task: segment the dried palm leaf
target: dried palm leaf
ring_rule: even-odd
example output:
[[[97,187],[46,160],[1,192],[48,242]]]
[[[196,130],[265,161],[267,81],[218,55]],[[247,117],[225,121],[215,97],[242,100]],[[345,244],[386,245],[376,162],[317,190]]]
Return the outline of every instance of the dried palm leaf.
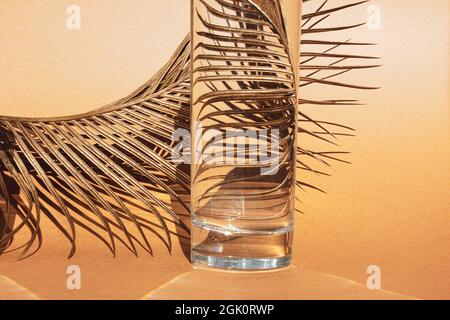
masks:
[[[152,254],[151,239],[156,238],[164,242],[170,251],[174,232],[181,237],[188,237],[189,229],[182,217],[189,217],[189,204],[186,199],[190,192],[189,167],[171,162],[171,153],[177,143],[172,137],[174,130],[179,128],[190,130],[190,42],[187,36],[167,64],[145,84],[127,97],[102,108],[84,114],[54,118],[24,118],[0,116],[0,196],[3,200],[0,217],[0,252],[9,246],[15,234],[29,230],[28,240],[9,251],[21,250],[20,258],[26,258],[40,249],[43,237],[40,226],[42,215],[46,215],[61,231],[71,244],[70,257],[75,254],[77,229],[81,227],[96,235],[115,254],[117,240],[137,255],[139,247]],[[370,87],[340,82],[337,78],[342,74],[350,71],[376,67],[372,64],[350,64],[350,61],[370,60],[374,57],[335,53],[337,48],[369,45],[365,43],[323,40],[316,36],[359,27],[363,24],[329,27],[319,26],[335,13],[363,4],[367,1],[353,2],[343,6],[330,7],[331,0],[304,0],[304,3],[317,4],[303,15],[301,70],[301,88],[312,85],[335,86],[358,89],[373,89]],[[332,106],[358,104],[352,100],[330,100],[301,97],[298,114],[299,134],[330,144],[336,144],[337,137],[351,135],[352,128],[323,119],[315,119],[306,114],[306,106]],[[276,43],[261,43],[256,37],[243,37],[238,30],[227,30],[228,34],[213,41],[245,44],[253,50],[258,46],[266,57],[247,70],[241,81],[247,85],[253,81],[254,73],[267,74],[264,81],[271,84],[273,72],[260,64],[274,55],[264,47],[277,47]],[[339,157],[346,153],[339,151],[322,151],[299,144],[297,163],[299,169],[316,174],[328,175],[323,169],[331,165],[330,161],[346,161]],[[245,113],[230,109],[227,115],[239,126],[263,125],[269,121],[289,122],[283,118],[274,118],[267,112]],[[239,10],[234,3],[242,3],[248,0],[215,0],[225,8]],[[276,72],[286,77],[286,95],[293,95],[288,73],[281,67]],[[231,72],[240,71],[238,54],[226,67]],[[301,188],[320,189],[303,180],[302,174],[296,184]],[[203,59],[232,59],[228,56],[205,55]],[[283,66],[283,57],[278,54],[271,63]],[[205,67],[207,72],[222,74],[220,68]],[[212,100],[221,99],[219,91],[205,98]],[[213,8],[215,15],[230,18]],[[212,28],[218,28],[207,21],[203,21]],[[226,84],[223,74],[219,80]],[[135,211],[143,211],[146,215],[140,215]],[[12,216],[16,216],[16,223],[12,223]]]

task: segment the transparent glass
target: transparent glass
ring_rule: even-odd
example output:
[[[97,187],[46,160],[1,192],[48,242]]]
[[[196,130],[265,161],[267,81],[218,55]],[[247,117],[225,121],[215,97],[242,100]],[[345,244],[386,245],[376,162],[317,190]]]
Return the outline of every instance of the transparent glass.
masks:
[[[239,270],[261,270],[282,268],[290,265],[291,261],[295,206],[296,128],[301,0],[192,0],[192,7],[192,162],[191,168],[192,242],[191,256],[194,266],[199,267]]]

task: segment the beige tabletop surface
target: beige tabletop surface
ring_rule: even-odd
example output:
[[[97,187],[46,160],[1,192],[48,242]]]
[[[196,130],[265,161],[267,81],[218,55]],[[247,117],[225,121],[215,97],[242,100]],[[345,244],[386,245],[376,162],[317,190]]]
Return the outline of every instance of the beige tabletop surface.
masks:
[[[17,254],[9,253],[0,257],[0,299],[32,299],[38,297],[42,299],[224,299],[365,299],[411,299],[409,297],[385,291],[367,289],[366,285],[331,275],[301,268],[301,256],[295,254],[294,267],[275,272],[242,273],[230,272],[217,272],[192,269],[186,254],[187,248],[184,241],[178,241],[174,237],[174,246],[171,255],[158,239],[153,241],[153,256],[142,251],[137,258],[123,246],[114,258],[104,245],[94,237],[81,229],[78,238],[77,254],[72,258],[67,260],[69,246],[58,231],[48,221],[44,220],[45,241],[41,250],[29,258],[16,262]],[[67,273],[70,266],[79,266],[81,290],[68,290],[67,282],[71,275]]]

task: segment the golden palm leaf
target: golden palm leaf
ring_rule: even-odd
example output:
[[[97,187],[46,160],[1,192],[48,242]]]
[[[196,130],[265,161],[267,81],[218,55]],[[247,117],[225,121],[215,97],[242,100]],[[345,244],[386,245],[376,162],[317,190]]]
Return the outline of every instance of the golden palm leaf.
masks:
[[[41,247],[43,235],[40,225],[42,216],[46,214],[71,243],[70,257],[75,255],[77,228],[81,227],[89,231],[101,230],[104,235],[99,237],[112,252],[116,253],[116,242],[120,242],[137,255],[139,246],[152,254],[151,240],[159,238],[171,250],[173,233],[187,237],[190,230],[182,218],[189,216],[190,205],[186,199],[190,192],[190,178],[188,165],[175,165],[171,160],[171,153],[177,142],[173,141],[172,134],[178,128],[189,130],[191,97],[190,40],[188,35],[166,65],[150,80],[127,97],[102,108],[84,114],[55,118],[20,118],[0,116],[0,192],[3,199],[0,217],[0,252],[10,246],[14,236],[20,232],[29,232],[29,237],[25,244],[17,244],[13,250],[21,250],[20,258],[28,257]],[[373,89],[364,86],[340,82],[337,78],[348,71],[373,67],[374,65],[350,63],[353,59],[357,61],[374,58],[335,52],[337,48],[366,45],[345,40],[339,41],[320,40],[316,35],[356,28],[362,24],[321,28],[321,24],[335,13],[366,3],[362,1],[331,8],[328,0],[303,0],[309,3],[317,3],[312,10],[303,15],[301,50],[301,87],[312,85],[336,86],[358,89]],[[275,48],[283,43],[282,33],[276,42],[267,43],[267,37],[236,37],[237,30],[228,30],[227,34],[218,39],[209,40],[232,43],[245,42],[244,50],[260,49],[259,59],[272,57],[272,62],[265,66],[250,63],[236,81],[237,64],[227,60],[224,68],[204,67],[210,78],[196,80],[225,85],[232,81],[248,88],[252,81],[264,81],[269,90],[283,76],[286,82],[271,93],[271,99],[285,99],[287,95],[292,97],[292,75],[283,65],[286,59],[282,51],[268,52],[269,48]],[[299,102],[302,107],[298,111],[298,133],[328,143],[336,143],[332,140],[341,135],[349,135],[352,129],[325,119],[317,120],[307,115],[307,106],[345,105],[358,103],[352,100],[332,100],[301,97]],[[328,174],[321,169],[330,165],[330,161],[341,161],[342,151],[322,152],[299,144],[297,163],[299,169],[318,174]],[[292,128],[292,109],[274,115],[273,111],[242,112],[231,107],[227,115],[238,125],[263,125],[269,121],[286,122],[286,128]],[[234,18],[251,19],[252,12],[242,12],[242,7],[236,8],[236,2],[245,3],[251,0],[214,0],[220,5],[236,12],[233,18],[211,7],[211,13],[224,20]],[[321,189],[303,180],[301,174],[296,184],[301,188]],[[213,89],[205,99],[221,99],[219,91]],[[231,59],[226,55],[205,55],[202,59]],[[269,15],[256,22],[262,24],[277,20]],[[134,213],[137,209],[146,212],[145,216]],[[204,20],[209,27],[219,28]],[[321,58],[327,58],[326,63],[321,63]],[[255,108],[254,104],[248,103],[249,108]],[[217,50],[217,46],[205,49]],[[347,132],[336,132],[336,128]],[[234,75],[228,79],[227,74]]]

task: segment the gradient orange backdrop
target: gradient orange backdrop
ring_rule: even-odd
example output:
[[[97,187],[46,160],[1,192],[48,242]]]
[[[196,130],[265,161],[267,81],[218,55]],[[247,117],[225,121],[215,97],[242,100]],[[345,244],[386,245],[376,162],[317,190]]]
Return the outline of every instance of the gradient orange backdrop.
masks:
[[[340,140],[342,146],[353,153],[348,158],[353,165],[336,165],[332,178],[321,178],[314,181],[327,191],[327,195],[314,192],[302,194],[304,215],[299,217],[295,249],[300,266],[338,275],[364,283],[367,278],[366,270],[369,265],[380,265],[382,272],[382,288],[422,298],[450,298],[450,190],[449,75],[449,2],[445,0],[422,1],[416,0],[379,0],[371,2],[381,8],[382,25],[380,30],[361,29],[351,33],[353,39],[380,43],[367,53],[382,57],[383,68],[356,72],[346,77],[354,82],[381,86],[380,91],[358,92],[326,87],[305,88],[300,94],[307,96],[329,95],[360,99],[369,105],[361,107],[332,107],[310,112],[357,128],[357,138]],[[66,115],[90,110],[127,95],[151,76],[170,56],[189,29],[189,1],[171,0],[105,0],[87,1],[14,0],[0,2],[0,114],[32,116]],[[66,7],[75,2],[82,8],[82,29],[70,32],[66,27]],[[336,16],[337,24],[367,18],[366,5],[346,15]]]

